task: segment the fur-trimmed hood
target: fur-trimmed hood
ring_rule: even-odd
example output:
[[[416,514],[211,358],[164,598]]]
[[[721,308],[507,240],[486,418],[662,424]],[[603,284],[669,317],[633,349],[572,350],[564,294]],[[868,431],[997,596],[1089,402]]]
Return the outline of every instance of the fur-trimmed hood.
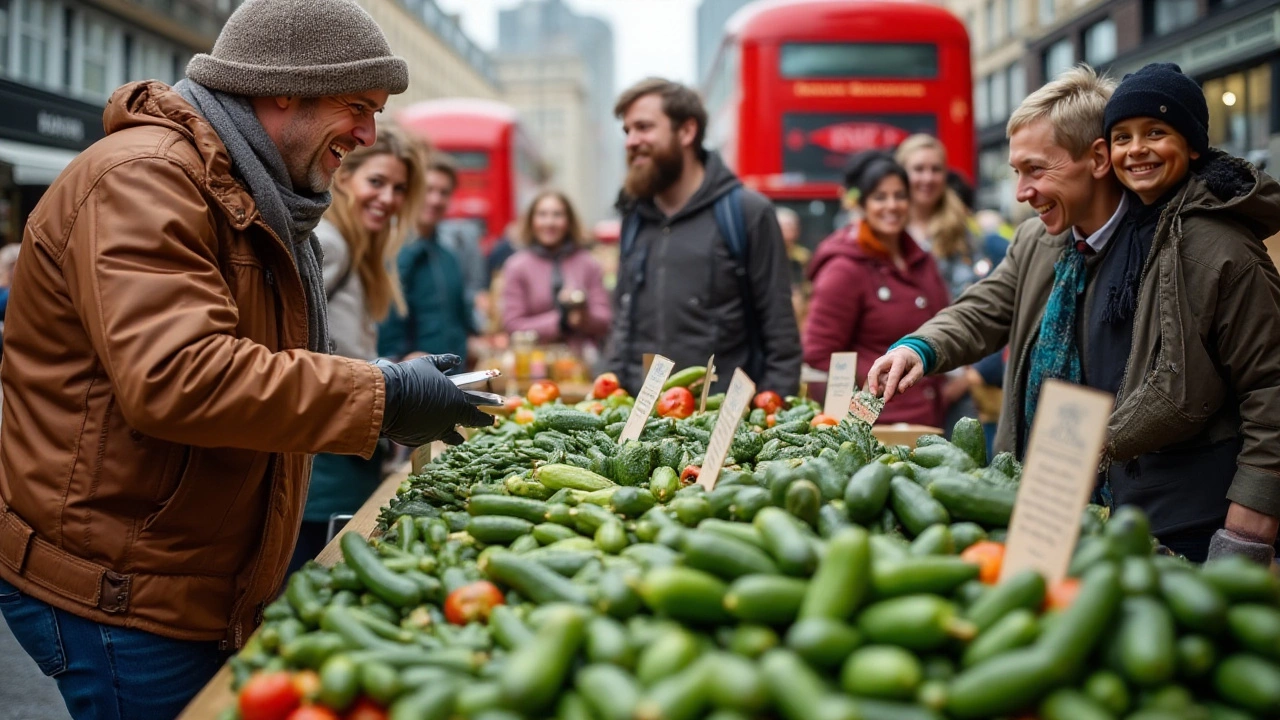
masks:
[[[1170,207],[1183,216],[1204,213],[1231,213],[1232,219],[1245,226],[1256,239],[1264,240],[1280,231],[1280,183],[1248,162],[1216,149],[1211,149],[1206,157],[1191,173],[1184,192],[1170,203]]]

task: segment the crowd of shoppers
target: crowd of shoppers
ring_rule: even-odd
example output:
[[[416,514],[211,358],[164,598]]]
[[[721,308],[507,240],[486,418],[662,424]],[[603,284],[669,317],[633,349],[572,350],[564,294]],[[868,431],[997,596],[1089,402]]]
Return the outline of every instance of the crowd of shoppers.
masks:
[[[408,70],[369,15],[346,0],[248,0],[231,16],[210,53],[194,56],[179,84],[130,83],[114,93],[104,115],[106,134],[66,169],[29,217],[22,246],[0,251],[3,410],[0,438],[0,610],[24,648],[57,683],[76,720],[114,709],[130,717],[172,717],[249,635],[289,569],[312,557],[330,536],[330,519],[356,510],[383,476],[379,447],[461,441],[457,427],[489,424],[446,376],[474,359],[469,347],[485,329],[492,280],[500,333],[526,333],[598,362],[634,393],[643,381],[643,355],[658,352],[684,367],[716,357],[721,391],[740,367],[764,390],[798,393],[802,363],[824,371],[833,352],[858,352],[857,382],[886,398],[882,421],[945,427],[960,412],[993,425],[994,449],[1024,453],[1044,382],[1062,379],[1116,396],[1095,500],[1143,507],[1161,544],[1196,561],[1232,553],[1271,563],[1280,518],[1280,364],[1280,278],[1261,241],[1280,230],[1280,185],[1248,163],[1208,147],[1208,109],[1198,86],[1173,64],[1150,65],[1116,85],[1085,67],[1070,70],[1027,98],[1009,120],[1010,156],[1021,200],[1036,212],[1009,241],[998,218],[973,214],[971,189],[948,170],[944,145],[926,134],[852,157],[845,169],[842,224],[813,249],[799,243],[800,217],[743,184],[705,143],[708,115],[697,93],[678,83],[651,77],[622,92],[614,110],[625,132],[619,266],[612,296],[571,199],[554,189],[539,193],[487,258],[469,228],[445,220],[459,178],[450,159],[373,115],[408,84]],[[325,43],[280,44],[268,34],[280,29]]]

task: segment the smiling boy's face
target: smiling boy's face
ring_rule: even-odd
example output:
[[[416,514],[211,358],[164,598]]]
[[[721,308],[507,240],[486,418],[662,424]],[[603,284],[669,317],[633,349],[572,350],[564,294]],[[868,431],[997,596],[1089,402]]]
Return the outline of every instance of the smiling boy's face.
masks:
[[[1165,122],[1152,118],[1139,117],[1123,120],[1112,126],[1110,141],[1112,166],[1120,182],[1135,193],[1144,204],[1151,205],[1185,178],[1191,161],[1199,158],[1199,153],[1190,149],[1185,138]]]

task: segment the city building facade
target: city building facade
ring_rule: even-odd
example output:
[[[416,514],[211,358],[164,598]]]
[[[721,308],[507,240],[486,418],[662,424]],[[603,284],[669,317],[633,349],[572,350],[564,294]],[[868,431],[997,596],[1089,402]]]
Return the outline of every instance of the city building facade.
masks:
[[[553,181],[571,197],[588,225],[609,216],[622,178],[624,157],[618,123],[611,112],[616,98],[614,36],[610,24],[600,18],[579,14],[560,0],[526,0],[519,5],[499,12],[498,44],[495,53],[502,68],[500,74],[506,99],[521,113],[553,173]],[[565,135],[574,125],[582,131]]]
[[[716,57],[719,46],[725,34],[725,26],[734,13],[753,0],[703,0],[699,3],[696,13],[696,78],[700,85],[706,81]]]

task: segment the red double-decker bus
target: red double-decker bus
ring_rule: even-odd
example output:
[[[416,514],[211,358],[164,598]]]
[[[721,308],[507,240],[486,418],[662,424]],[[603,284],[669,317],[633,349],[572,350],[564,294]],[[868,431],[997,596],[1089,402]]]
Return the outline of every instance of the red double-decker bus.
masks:
[[[969,38],[963,23],[943,7],[916,0],[764,0],[745,6],[729,22],[716,60],[703,86],[709,112],[708,145],[719,152],[745,183],[801,215],[803,242],[811,247],[832,231],[840,208],[842,170],[850,154],[866,149],[891,149],[912,133],[935,134],[947,148],[949,165],[972,183],[975,159]]]
[[[482,248],[486,254],[511,222],[516,219],[545,179],[545,173],[532,141],[524,131],[514,108],[498,101],[459,98],[426,101],[415,104],[398,113],[395,118],[402,127],[428,140],[435,149],[446,153],[455,161],[458,171],[458,185],[447,214],[448,219],[472,223],[480,236]]]

